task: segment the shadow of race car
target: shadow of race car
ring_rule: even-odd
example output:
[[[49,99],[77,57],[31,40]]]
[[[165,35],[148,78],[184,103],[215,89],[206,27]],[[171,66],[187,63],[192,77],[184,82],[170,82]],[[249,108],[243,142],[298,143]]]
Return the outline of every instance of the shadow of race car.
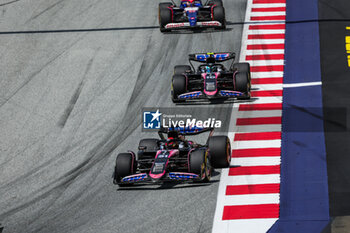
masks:
[[[170,31],[174,29],[181,29],[208,28],[213,27],[211,28],[226,29],[225,11],[223,5],[222,0],[208,0],[203,5],[201,0],[181,0],[180,4],[181,5],[177,6],[174,1],[170,2],[160,3],[159,6],[159,19],[160,31],[163,32]]]
[[[249,63],[234,63],[235,53],[207,53],[189,54],[189,61],[190,65],[179,65],[174,67],[174,74],[172,78],[171,94],[172,102],[177,103],[188,101],[198,101],[219,99],[223,99],[223,100],[231,98],[240,99],[250,99],[251,80],[250,67]],[[233,60],[229,68],[227,68],[221,63],[229,60]],[[195,69],[191,61],[203,63]]]
[[[139,143],[137,156],[133,151],[118,154],[116,160],[113,178],[113,183],[122,186],[127,186],[136,183],[161,183],[165,181],[188,182],[209,182],[213,168],[225,168],[229,167],[231,158],[231,149],[230,142],[227,136],[213,136],[214,128],[207,128],[191,130],[184,130],[174,129],[170,130],[162,128],[158,132],[160,139],[152,138],[142,139]],[[210,132],[206,144],[202,145],[185,139],[185,136],[201,134],[205,132]],[[166,139],[164,135],[168,135]]]

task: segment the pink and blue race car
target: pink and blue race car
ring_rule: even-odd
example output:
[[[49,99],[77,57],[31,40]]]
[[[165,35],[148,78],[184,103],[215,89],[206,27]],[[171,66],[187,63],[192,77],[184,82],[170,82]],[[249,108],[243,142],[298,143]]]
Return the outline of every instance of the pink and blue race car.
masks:
[[[207,0],[207,2],[203,4],[201,0],[182,0],[178,6],[172,1],[172,2],[159,3],[159,17],[160,31],[163,32],[170,31],[176,29],[182,29],[209,28],[226,29],[225,11],[223,5],[222,0]]]
[[[122,186],[128,186],[137,183],[141,183],[158,184],[166,181],[183,182],[209,182],[214,168],[225,168],[229,167],[231,158],[231,149],[230,142],[227,136],[213,136],[214,128],[205,128],[192,130],[175,128],[169,130],[163,128],[158,131],[159,138],[154,138],[142,139],[139,143],[139,150],[137,154],[131,151],[118,154],[116,160],[113,178],[113,183]],[[185,136],[196,135],[205,132],[210,132],[206,144],[202,145],[185,139]]]
[[[174,67],[174,74],[172,78],[171,93],[171,98],[174,103],[179,103],[189,101],[204,101],[235,99],[249,99],[251,95],[250,92],[251,87],[250,72],[250,67],[249,63],[234,63],[235,53],[224,52],[220,53],[207,53],[189,54],[189,61],[190,65],[179,65]],[[231,60],[233,61],[228,69],[221,63]],[[193,66],[192,61],[202,63],[196,68]]]

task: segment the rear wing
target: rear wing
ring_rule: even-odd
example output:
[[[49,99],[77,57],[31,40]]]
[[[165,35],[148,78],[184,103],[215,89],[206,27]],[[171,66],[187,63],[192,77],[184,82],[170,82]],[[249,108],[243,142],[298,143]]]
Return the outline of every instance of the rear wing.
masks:
[[[189,61],[194,61],[203,63],[207,63],[209,59],[210,60],[215,60],[215,62],[223,62],[228,60],[235,59],[236,54],[232,52],[233,53],[227,52],[222,52],[218,53],[203,53],[189,54]]]
[[[177,0],[177,2],[180,2],[178,5],[176,4],[174,0],[170,0],[175,7],[181,4],[181,2],[182,1]],[[206,4],[207,6],[210,0],[206,0],[206,1],[203,5],[205,6]]]
[[[193,69],[194,70],[195,70],[194,65],[193,67],[192,61],[203,63],[213,63],[224,62],[230,60],[232,60],[232,63],[230,67],[231,68],[235,60],[236,54],[233,52],[220,52],[218,53],[201,53],[189,54],[189,62]]]

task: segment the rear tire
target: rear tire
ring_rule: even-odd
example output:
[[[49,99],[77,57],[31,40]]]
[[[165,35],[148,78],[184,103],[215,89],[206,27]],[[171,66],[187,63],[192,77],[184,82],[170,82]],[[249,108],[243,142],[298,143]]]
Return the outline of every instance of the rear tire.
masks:
[[[201,176],[204,174],[204,178],[200,181],[203,182],[209,182],[211,177],[211,167],[208,156],[207,155],[206,150],[202,150],[198,149],[200,150],[196,150],[190,153],[189,158],[189,169],[191,173],[193,173],[197,174]]]
[[[114,178],[113,182],[114,184],[118,184],[120,186],[127,186],[132,184],[120,184],[121,179],[124,177],[134,174],[136,171],[136,163],[135,156],[131,153],[121,153],[117,155],[116,161],[114,174]]]
[[[185,73],[187,72],[185,71],[192,71],[191,66],[187,65],[178,65],[174,67],[174,75],[181,75]]]
[[[236,63],[233,65],[233,69],[238,71],[239,72],[243,72],[248,73],[248,77],[250,81],[251,79],[250,64],[245,62],[246,63]]]
[[[238,73],[236,73],[235,78],[235,90],[238,91],[242,92],[245,94],[242,96],[238,96],[237,99],[240,100],[246,100],[251,98],[250,90],[251,86],[251,83],[249,79],[248,73],[242,72]]]
[[[169,3],[160,3],[159,6],[159,19],[160,31],[163,32],[170,31],[164,27],[167,25],[167,24],[172,22],[172,14],[170,9],[167,8],[173,4]]]
[[[229,139],[227,136],[213,136],[209,138],[209,144],[210,162],[213,168],[225,168],[229,167],[231,159],[231,147]]]
[[[236,73],[235,78],[235,87],[236,91],[242,92],[244,93],[248,93],[250,88],[249,86],[249,82],[248,73],[242,72],[238,73]]]
[[[213,20],[218,21],[222,24],[221,29],[225,29],[226,28],[225,11],[223,7],[221,6],[215,6],[213,10]]]
[[[178,99],[178,95],[182,94],[186,92],[186,77],[182,75],[174,75],[172,79],[172,101],[175,103],[183,102],[186,100]]]

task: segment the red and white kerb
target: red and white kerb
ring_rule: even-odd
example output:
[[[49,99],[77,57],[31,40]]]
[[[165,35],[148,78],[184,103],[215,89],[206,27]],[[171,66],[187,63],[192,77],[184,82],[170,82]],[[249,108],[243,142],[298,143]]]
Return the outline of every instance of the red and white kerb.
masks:
[[[243,233],[266,233],[279,217],[280,189],[281,138],[282,108],[284,56],[286,0],[248,0],[245,22],[250,22],[244,25],[240,58],[240,62],[249,62],[251,66],[252,82],[252,102],[234,103],[229,136],[232,146],[232,159],[230,168],[222,170],[212,233],[238,232]]]

